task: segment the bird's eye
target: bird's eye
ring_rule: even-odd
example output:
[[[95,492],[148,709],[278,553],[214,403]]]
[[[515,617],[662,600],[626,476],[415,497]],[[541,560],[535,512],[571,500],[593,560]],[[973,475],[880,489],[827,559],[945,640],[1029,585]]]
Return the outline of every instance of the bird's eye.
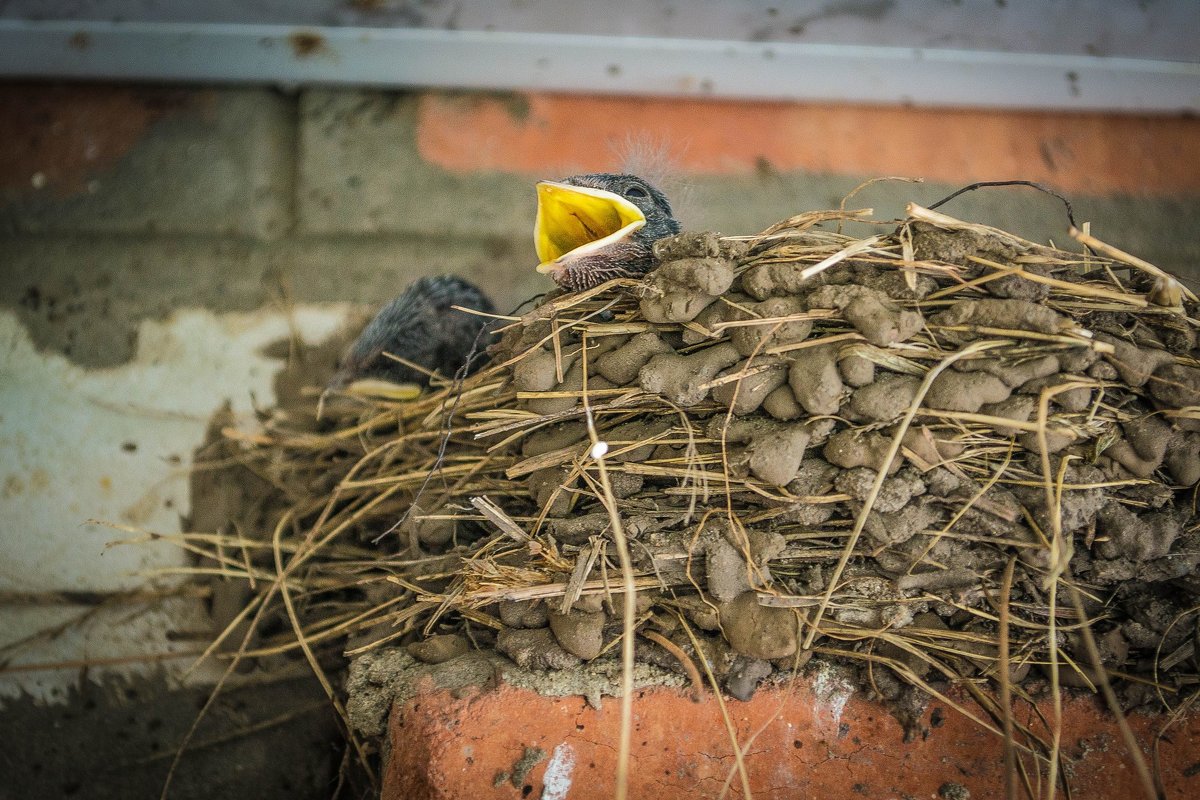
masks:
[[[627,198],[645,198],[649,195],[646,190],[640,186],[636,185],[633,185],[626,188],[624,193]]]

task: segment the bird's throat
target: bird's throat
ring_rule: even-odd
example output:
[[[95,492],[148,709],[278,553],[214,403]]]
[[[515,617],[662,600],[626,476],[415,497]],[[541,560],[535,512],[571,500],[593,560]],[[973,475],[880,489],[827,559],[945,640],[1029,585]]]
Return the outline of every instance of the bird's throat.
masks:
[[[594,254],[626,238],[646,224],[645,215],[638,207],[619,195],[605,190],[546,181],[537,184],[538,207],[535,228],[535,248],[539,259],[538,272],[551,274],[564,270],[569,262],[579,257]]]

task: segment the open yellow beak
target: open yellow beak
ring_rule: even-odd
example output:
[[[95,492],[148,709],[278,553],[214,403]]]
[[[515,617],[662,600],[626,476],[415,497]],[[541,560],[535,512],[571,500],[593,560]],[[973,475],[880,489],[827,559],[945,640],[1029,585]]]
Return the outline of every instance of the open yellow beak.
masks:
[[[601,249],[624,238],[646,224],[645,216],[637,206],[617,194],[604,190],[546,181],[536,184],[538,204],[535,226],[535,249],[540,262],[536,270],[543,274],[556,272],[563,269],[567,260]]]

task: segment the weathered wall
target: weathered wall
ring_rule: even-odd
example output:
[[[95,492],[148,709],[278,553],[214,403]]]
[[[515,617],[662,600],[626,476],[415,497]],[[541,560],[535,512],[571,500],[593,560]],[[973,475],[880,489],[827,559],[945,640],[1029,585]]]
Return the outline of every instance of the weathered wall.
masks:
[[[902,215],[905,201],[931,203],[971,180],[1037,179],[1067,194],[1095,235],[1160,265],[1200,279],[1200,120],[1188,119],[580,97],[313,90],[290,94],[267,90],[0,85],[0,605],[0,696],[64,697],[83,678],[165,672],[178,676],[202,642],[203,608],[194,598],[165,614],[117,595],[145,587],[169,590],[183,557],[168,544],[107,547],[109,541],[138,535],[86,522],[91,518],[161,533],[175,533],[188,506],[186,472],[209,415],[228,397],[241,415],[272,401],[271,376],[281,363],[263,352],[293,328],[314,341],[330,334],[351,304],[382,304],[418,275],[456,271],[488,287],[503,310],[548,287],[532,268],[533,180],[581,170],[616,169],[631,163],[663,175],[686,226],[749,234],[797,211],[834,207],[861,182],[880,176],[924,177],[927,183],[873,183],[848,202],[885,220]],[[942,210],[1061,244],[1069,242],[1060,204],[1029,189],[993,189],[958,198]]]

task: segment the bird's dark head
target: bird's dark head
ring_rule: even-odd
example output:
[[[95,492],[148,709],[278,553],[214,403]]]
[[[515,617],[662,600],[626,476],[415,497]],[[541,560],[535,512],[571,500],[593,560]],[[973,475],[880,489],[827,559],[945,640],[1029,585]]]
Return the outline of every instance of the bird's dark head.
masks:
[[[678,233],[680,226],[672,215],[670,203],[661,191],[640,177],[628,174],[594,173],[570,177],[558,182],[544,181],[537,184],[538,208],[535,226],[535,246],[540,263],[536,270],[552,277],[562,287],[571,291],[581,291],[617,277],[640,278],[654,265],[653,245],[656,240]]]

